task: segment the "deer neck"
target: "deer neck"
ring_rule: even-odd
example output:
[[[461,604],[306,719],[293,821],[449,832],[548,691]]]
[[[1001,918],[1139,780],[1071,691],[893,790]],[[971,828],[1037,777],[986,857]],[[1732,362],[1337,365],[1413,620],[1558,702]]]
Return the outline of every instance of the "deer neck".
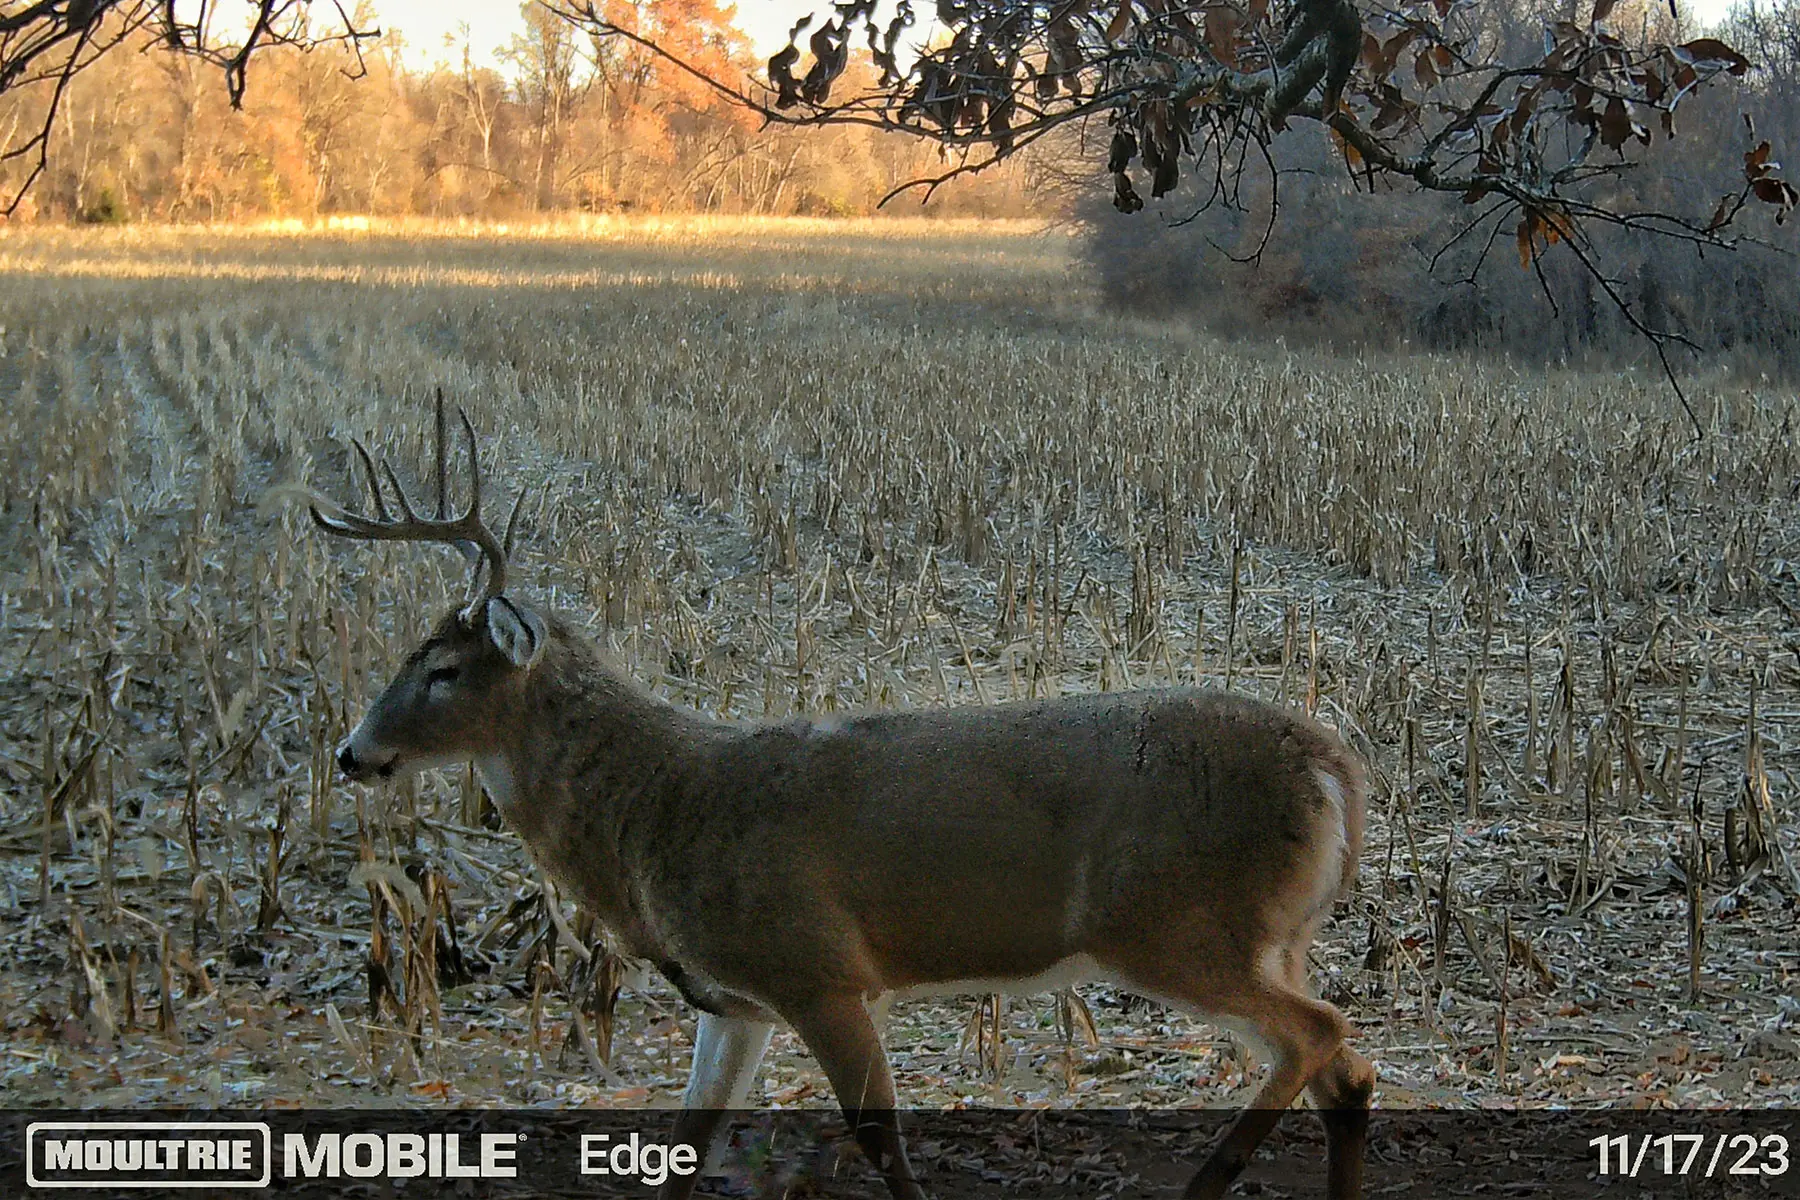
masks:
[[[564,891],[580,899],[629,941],[638,941],[639,919],[633,829],[641,833],[684,794],[724,726],[699,713],[665,703],[602,658],[597,648],[572,640],[553,649],[527,679],[492,751],[476,759],[477,771],[502,814]]]

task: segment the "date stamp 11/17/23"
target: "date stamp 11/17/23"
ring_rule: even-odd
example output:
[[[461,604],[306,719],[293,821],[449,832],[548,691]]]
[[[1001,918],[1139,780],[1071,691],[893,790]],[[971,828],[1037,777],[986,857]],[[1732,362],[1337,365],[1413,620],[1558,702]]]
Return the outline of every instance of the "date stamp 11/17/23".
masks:
[[[1592,1138],[1587,1145],[1595,1153],[1599,1175],[1631,1178],[1662,1177],[1703,1177],[1707,1178],[1757,1176],[1773,1178],[1787,1175],[1793,1169],[1789,1139],[1782,1133],[1691,1132],[1687,1133],[1602,1135]]]

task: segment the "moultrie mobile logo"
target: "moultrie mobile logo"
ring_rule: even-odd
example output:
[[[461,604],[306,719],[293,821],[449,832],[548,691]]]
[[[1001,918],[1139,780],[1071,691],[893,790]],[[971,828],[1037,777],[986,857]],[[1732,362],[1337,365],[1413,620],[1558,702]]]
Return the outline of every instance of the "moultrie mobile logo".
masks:
[[[466,1149],[457,1133],[321,1134],[311,1138],[295,1133],[285,1133],[282,1153],[284,1178],[449,1178],[515,1178],[517,1147],[523,1135],[515,1133],[483,1133]],[[473,1159],[464,1162],[465,1149],[473,1151]]]
[[[35,1189],[108,1187],[158,1189],[207,1188],[265,1188],[271,1181],[271,1132],[263,1122],[218,1121],[170,1122],[68,1121],[30,1123],[26,1129],[26,1185]]]

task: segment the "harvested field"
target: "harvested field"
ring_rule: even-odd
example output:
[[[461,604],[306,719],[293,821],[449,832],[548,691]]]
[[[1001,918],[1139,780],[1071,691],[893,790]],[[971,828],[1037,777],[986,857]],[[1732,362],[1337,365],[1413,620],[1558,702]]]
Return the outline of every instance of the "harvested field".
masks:
[[[574,909],[550,913],[530,863],[462,771],[377,790],[340,783],[330,752],[405,651],[465,585],[453,554],[327,543],[278,485],[348,488],[351,434],[408,468],[426,462],[433,388],[467,408],[501,488],[532,487],[519,561],[527,591],[580,619],[663,695],[745,718],[873,704],[931,706],[1197,680],[1311,708],[1370,756],[1377,780],[1361,883],[1316,950],[1319,986],[1355,1020],[1387,1107],[1582,1104],[1692,1107],[1800,1104],[1795,768],[1800,765],[1800,462],[1791,392],[1721,380],[1692,389],[1702,441],[1660,378],[1531,373],[1470,358],[1343,358],[1271,345],[1228,345],[1095,314],[1059,232],[1012,226],[792,222],[597,223],[576,231],[11,231],[0,242],[0,1034],[8,1105],[671,1105],[685,1080],[693,1015],[659,977],[622,966]],[[1241,1104],[1257,1068],[1217,1031],[1097,987],[1068,998],[900,1004],[888,1031],[902,1097],[914,1105],[1158,1107]],[[823,1105],[830,1093],[812,1061],[783,1033],[761,1082],[765,1105]]]

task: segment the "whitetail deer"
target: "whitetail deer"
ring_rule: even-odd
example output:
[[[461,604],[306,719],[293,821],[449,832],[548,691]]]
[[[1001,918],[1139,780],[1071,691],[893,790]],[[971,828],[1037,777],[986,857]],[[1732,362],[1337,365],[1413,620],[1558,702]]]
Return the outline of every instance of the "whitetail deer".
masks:
[[[504,593],[517,504],[502,542],[482,524],[475,434],[465,415],[472,495],[462,516],[446,517],[443,396],[437,410],[437,516],[420,519],[386,463],[381,469],[401,516],[392,516],[370,456],[356,443],[372,491],[373,517],[313,504],[316,523],[342,537],[458,542],[477,556],[475,597],[443,618],[374,703],[338,754],[342,770],[357,781],[471,759],[502,814],[552,877],[612,929],[628,953],[654,962],[700,1014],[679,1140],[716,1153],[724,1110],[743,1107],[775,1021],[787,1022],[818,1059],[857,1140],[900,1200],[923,1198],[899,1133],[891,1074],[868,1004],[886,993],[1036,991],[1098,979],[1256,1035],[1272,1055],[1273,1072],[1187,1187],[1186,1197],[1220,1197],[1282,1112],[1307,1089],[1327,1122],[1329,1197],[1358,1196],[1374,1070],[1346,1044],[1348,1021],[1307,987],[1306,953],[1334,903],[1351,885],[1364,835],[1365,780],[1358,758],[1335,736],[1306,717],[1235,694],[1174,688],[936,711],[884,711],[753,724],[723,722],[662,701],[628,677],[570,623]],[[663,1200],[688,1196],[695,1178],[668,1179]]]

